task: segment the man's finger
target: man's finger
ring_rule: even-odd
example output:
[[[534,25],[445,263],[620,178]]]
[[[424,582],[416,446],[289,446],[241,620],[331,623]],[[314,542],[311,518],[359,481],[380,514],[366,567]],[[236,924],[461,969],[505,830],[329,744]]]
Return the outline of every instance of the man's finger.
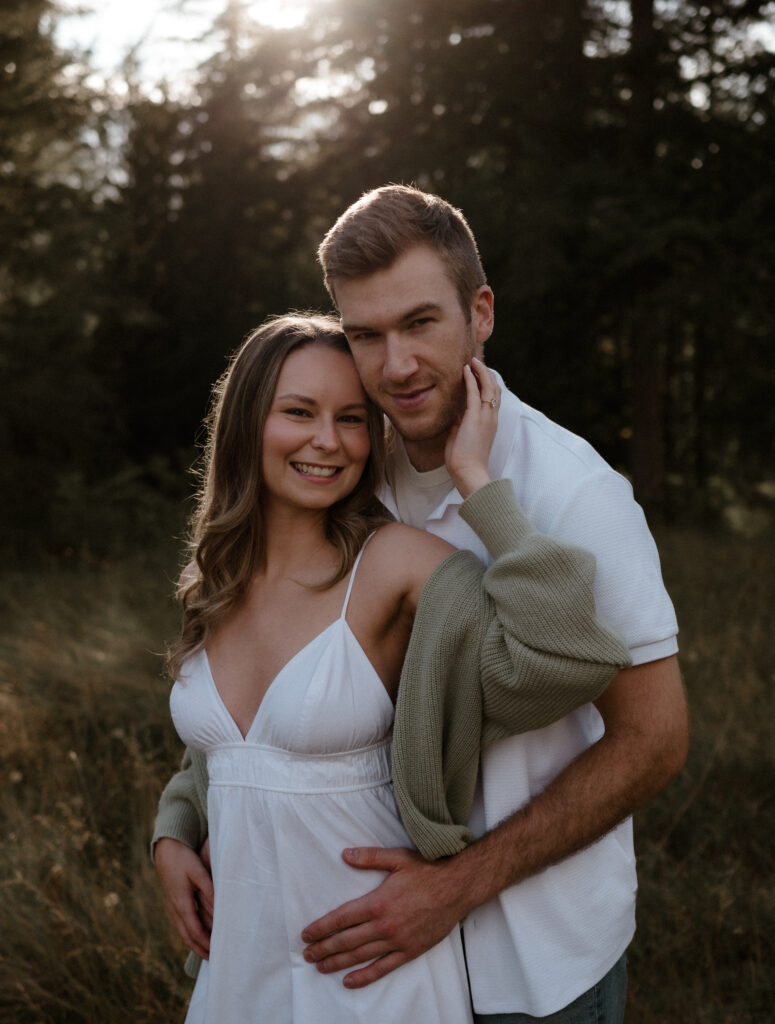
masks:
[[[323,962],[328,963],[333,957],[344,954],[352,955],[363,948],[371,948],[375,942],[382,942],[386,937],[378,933],[375,924],[370,921],[363,924],[332,933],[321,940],[304,948],[303,954],[307,962],[319,964]],[[355,958],[346,963],[342,963],[340,967],[349,967],[389,951],[393,946],[386,943],[383,948]]]
[[[351,866],[363,869],[393,871],[405,865],[411,856],[411,852],[404,848],[357,847],[343,850],[342,855],[343,859]]]
[[[305,927],[300,936],[305,943],[312,943],[321,940],[334,933],[363,924],[370,918],[366,904],[367,897],[363,897],[344,904]]]
[[[363,969],[344,976],[343,983],[346,987],[354,989],[364,987],[385,976],[404,964],[409,959],[405,954],[398,952],[393,952],[382,957]]]
[[[366,964],[395,950],[392,944],[384,940],[378,940],[363,944],[352,950],[334,955],[326,956],[315,965],[320,973],[329,974],[338,972],[362,964]]]

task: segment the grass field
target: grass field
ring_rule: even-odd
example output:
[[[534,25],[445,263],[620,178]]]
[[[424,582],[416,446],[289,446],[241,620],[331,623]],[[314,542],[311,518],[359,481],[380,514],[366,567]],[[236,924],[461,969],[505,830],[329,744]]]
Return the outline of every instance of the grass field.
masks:
[[[179,747],[170,724],[159,650],[176,628],[177,613],[170,599],[175,553],[165,552],[157,560],[129,558],[98,566],[57,567],[8,575],[0,587],[0,766],[4,783],[0,807],[0,1024],[165,1024],[183,1019],[189,984],[182,973],[183,949],[165,917],[146,847],[159,790],[177,763]],[[775,771],[772,724],[775,719],[775,661],[770,633],[775,599],[775,543],[675,530],[659,534],[665,576],[676,603],[681,625],[682,664],[692,712],[693,746],[684,774],[635,819],[641,886],[636,939],[631,950],[628,1024],[767,1024],[775,1019]]]

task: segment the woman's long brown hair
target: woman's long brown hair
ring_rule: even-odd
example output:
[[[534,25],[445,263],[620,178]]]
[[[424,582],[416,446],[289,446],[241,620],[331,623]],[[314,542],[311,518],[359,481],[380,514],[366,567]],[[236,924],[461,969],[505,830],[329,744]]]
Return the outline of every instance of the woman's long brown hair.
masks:
[[[201,471],[202,482],[191,522],[187,564],[181,575],[178,592],[184,610],[181,636],[168,647],[167,667],[172,678],[176,678],[185,659],[204,647],[214,628],[242,599],[251,579],[264,563],[266,544],[263,505],[262,434],[282,366],[290,353],[314,343],[350,354],[345,336],[335,318],[318,314],[291,314],[270,319],[248,335],[213,390],[211,406],[205,422],[207,432]],[[372,451],[361,478],[353,492],[326,511],[325,528],[327,539],[339,550],[339,568],[323,586],[332,586],[349,572],[369,532],[392,518],[375,496],[385,476],[385,431],[383,414],[369,401],[367,422]]]

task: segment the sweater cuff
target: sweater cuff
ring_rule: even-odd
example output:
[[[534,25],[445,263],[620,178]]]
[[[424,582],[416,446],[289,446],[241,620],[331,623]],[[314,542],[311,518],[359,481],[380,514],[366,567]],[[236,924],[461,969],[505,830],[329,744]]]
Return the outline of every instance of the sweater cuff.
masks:
[[[198,849],[201,828],[198,816],[190,804],[180,800],[175,806],[165,808],[157,817],[150,846],[152,861],[157,842],[163,838],[172,838],[193,849]]]
[[[499,479],[486,484],[471,494],[459,508],[459,515],[478,535],[494,559],[515,550],[535,529],[524,513],[516,497],[511,479]]]

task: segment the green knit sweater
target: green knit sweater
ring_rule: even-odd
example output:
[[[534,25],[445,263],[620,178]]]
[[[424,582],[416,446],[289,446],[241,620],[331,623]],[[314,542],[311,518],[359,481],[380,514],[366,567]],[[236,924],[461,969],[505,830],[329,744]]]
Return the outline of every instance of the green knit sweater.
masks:
[[[530,524],[517,502],[510,480],[498,480],[479,489],[462,504],[459,513],[484,542],[495,561],[488,569],[469,551],[459,551],[447,557],[430,576],[421,595],[399,686],[392,747],[392,767],[395,793],[403,822],[413,842],[427,860],[457,853],[474,838],[467,826],[482,746],[501,737],[544,727],[599,696],[615,673],[630,663],[625,643],[596,618],[593,594],[595,563],[592,554],[539,533]],[[197,850],[207,835],[207,768],[204,753],[186,751],[181,768],[162,794],[152,842],[170,836]]]

